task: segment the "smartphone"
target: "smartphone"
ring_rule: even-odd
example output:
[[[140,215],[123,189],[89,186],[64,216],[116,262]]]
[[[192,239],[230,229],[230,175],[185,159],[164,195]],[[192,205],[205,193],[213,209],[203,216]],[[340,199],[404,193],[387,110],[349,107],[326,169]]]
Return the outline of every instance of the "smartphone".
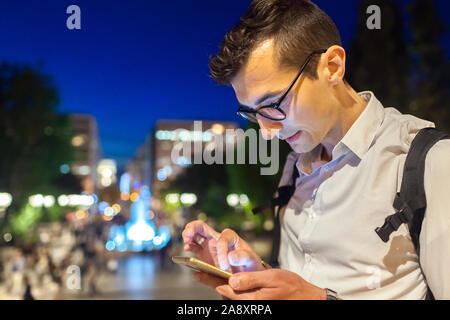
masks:
[[[222,270],[214,266],[193,257],[179,256],[173,256],[172,259],[173,262],[193,269],[195,270],[204,272],[224,279],[227,280],[232,274],[228,272]]]

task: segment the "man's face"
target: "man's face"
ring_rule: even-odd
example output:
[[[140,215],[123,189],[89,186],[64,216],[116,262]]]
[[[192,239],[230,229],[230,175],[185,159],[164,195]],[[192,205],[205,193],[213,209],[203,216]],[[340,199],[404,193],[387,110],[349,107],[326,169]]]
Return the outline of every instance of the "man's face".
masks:
[[[329,92],[329,83],[323,80],[319,71],[319,80],[310,80],[302,74],[281,104],[281,108],[286,114],[286,119],[282,121],[272,121],[257,114],[257,119],[261,129],[267,131],[267,138],[272,138],[276,133],[279,138],[288,142],[294,151],[301,153],[308,152],[315,148],[324,138],[330,130],[337,116],[333,110],[333,97]],[[240,104],[253,108],[277,102],[294,79],[300,69],[301,63],[297,69],[282,70],[278,67],[275,57],[273,41],[267,40],[254,49],[247,62],[233,79],[231,83]],[[263,101],[257,101],[266,95],[270,96]],[[319,70],[321,63],[319,61]]]

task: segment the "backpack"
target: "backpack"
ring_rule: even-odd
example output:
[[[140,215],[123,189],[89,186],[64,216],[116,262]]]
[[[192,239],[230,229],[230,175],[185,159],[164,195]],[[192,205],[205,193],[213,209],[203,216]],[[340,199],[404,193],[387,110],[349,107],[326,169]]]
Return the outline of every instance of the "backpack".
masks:
[[[404,167],[401,187],[400,191],[396,194],[393,205],[396,210],[394,214],[388,216],[382,226],[376,228],[375,231],[382,241],[388,242],[391,233],[397,230],[405,222],[408,226],[414,247],[418,256],[420,255],[420,247],[419,238],[426,207],[426,200],[424,186],[425,159],[429,149],[439,141],[443,139],[450,139],[450,135],[437,129],[431,127],[427,127],[420,130],[413,140],[406,158]],[[273,266],[278,266],[278,258],[280,243],[280,237],[281,231],[279,215],[282,208],[287,205],[295,190],[295,182],[299,174],[294,161],[294,169],[290,180],[290,184],[278,187],[275,198],[266,203],[254,208],[252,213],[256,214],[268,208],[273,210],[277,207],[274,217],[273,242],[269,263]],[[434,296],[428,286],[426,300],[434,300]]]

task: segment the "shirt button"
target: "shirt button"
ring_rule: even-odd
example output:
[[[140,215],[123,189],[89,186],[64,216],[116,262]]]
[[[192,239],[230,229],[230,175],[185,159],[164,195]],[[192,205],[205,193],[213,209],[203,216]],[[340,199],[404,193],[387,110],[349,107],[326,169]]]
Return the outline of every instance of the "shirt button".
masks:
[[[305,260],[307,264],[308,262],[308,265],[311,261],[311,256],[309,254],[305,254]]]

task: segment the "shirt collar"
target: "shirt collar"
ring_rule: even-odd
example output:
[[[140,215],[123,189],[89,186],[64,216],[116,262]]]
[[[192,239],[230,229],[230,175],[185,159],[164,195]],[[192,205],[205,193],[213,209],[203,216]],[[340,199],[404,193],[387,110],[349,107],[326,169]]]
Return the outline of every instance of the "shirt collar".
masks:
[[[350,128],[338,144],[334,148],[332,152],[332,159],[334,160],[338,158],[349,151],[353,152],[357,156],[358,156],[361,160],[370,147],[377,131],[383,120],[384,116],[384,107],[371,91],[362,91],[364,92],[357,93],[368,102],[364,110]]]
[[[343,155],[349,152],[352,152],[361,159],[371,146],[376,133],[384,118],[384,107],[371,91],[365,91],[357,93],[368,102],[365,108],[344,136],[333,149],[332,154],[332,161],[339,158]],[[323,150],[323,145],[320,144],[311,151],[307,153],[300,154],[296,165],[301,175],[308,175],[305,168],[311,168],[311,163],[320,158]],[[312,168],[312,172],[314,172],[315,168]]]

